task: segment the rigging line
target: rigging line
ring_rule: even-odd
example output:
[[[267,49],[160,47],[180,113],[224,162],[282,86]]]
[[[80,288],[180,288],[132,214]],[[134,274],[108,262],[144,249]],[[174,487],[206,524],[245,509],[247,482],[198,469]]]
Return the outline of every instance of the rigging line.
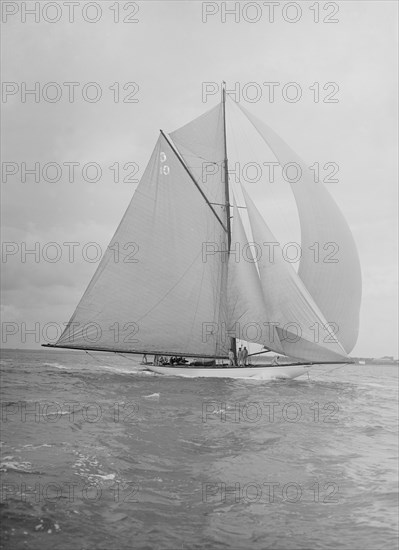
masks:
[[[89,352],[90,351],[85,350],[84,350],[86,354],[90,356],[92,359],[96,359],[95,360],[100,362],[101,363],[106,364],[106,363]]]
[[[118,355],[122,357],[131,361],[138,362],[135,359],[128,357],[119,352],[114,352]]]
[[[320,373],[325,376],[326,376],[326,375],[331,373],[340,368],[342,368],[348,365],[353,363],[349,362],[347,363],[343,363],[345,364],[340,365],[337,367],[325,373]]]
[[[186,153],[186,156],[189,156],[194,159],[199,158],[211,164],[217,165],[223,163],[223,159],[222,159],[219,161],[211,161],[200,155],[196,153],[192,152],[188,149],[189,153]]]
[[[180,162],[203,197],[209,207],[223,228],[227,233],[227,229],[213,207],[203,191],[202,190],[178,151],[166,135],[162,130],[159,130]]]

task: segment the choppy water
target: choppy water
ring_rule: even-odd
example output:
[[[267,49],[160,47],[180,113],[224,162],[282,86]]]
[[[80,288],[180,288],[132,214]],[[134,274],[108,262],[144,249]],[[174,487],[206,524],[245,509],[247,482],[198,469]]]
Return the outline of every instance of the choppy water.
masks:
[[[313,369],[309,380],[305,377],[291,381],[265,382],[212,379],[187,379],[162,377],[143,371],[136,359],[103,354],[92,357],[80,352],[46,351],[4,351],[2,359],[2,531],[1,548],[113,550],[136,549],[336,549],[397,549],[397,385],[398,367],[378,365],[368,366],[353,365],[327,372],[321,368]]]

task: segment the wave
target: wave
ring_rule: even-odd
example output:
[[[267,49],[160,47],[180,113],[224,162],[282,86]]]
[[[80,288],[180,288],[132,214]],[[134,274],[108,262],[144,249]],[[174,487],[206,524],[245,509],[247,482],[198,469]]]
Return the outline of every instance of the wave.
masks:
[[[19,473],[28,474],[32,474],[43,475],[43,472],[37,471],[32,470],[32,464],[29,462],[19,462],[14,460],[15,456],[5,456],[0,464],[0,471],[5,472],[10,471],[14,471]]]
[[[71,367],[68,367],[64,365],[54,362],[46,362],[42,364],[44,365],[42,366],[47,366],[56,368],[66,370],[67,370]]]
[[[146,399],[154,399],[152,400],[159,399],[160,397],[160,393],[152,393],[154,394],[150,394],[146,396],[143,397]]]

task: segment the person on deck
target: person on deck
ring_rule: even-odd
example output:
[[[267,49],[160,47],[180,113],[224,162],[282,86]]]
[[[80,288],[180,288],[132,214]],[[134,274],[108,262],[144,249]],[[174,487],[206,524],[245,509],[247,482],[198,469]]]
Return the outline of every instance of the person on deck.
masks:
[[[243,362],[244,366],[248,366],[248,351],[246,347],[244,345],[244,349],[242,350]]]
[[[274,356],[273,360],[272,361],[272,365],[279,365],[279,356]]]
[[[240,346],[237,352],[237,360],[238,366],[242,366],[242,361],[243,357],[242,356],[242,350],[241,346]]]
[[[143,354],[142,362],[143,364],[147,364],[147,355],[145,354]]]
[[[229,359],[229,365],[231,366],[235,366],[235,360],[234,351],[232,350],[230,350],[228,355]]]

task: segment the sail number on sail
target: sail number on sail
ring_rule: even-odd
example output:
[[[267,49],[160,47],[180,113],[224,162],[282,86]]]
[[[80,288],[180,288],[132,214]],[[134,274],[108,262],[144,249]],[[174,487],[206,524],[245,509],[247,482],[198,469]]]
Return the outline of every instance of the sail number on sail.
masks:
[[[160,166],[160,174],[163,175],[169,175],[170,171],[170,167],[168,165],[164,164]],[[160,161],[161,163],[165,163],[167,159],[166,153],[162,152],[160,154]]]

